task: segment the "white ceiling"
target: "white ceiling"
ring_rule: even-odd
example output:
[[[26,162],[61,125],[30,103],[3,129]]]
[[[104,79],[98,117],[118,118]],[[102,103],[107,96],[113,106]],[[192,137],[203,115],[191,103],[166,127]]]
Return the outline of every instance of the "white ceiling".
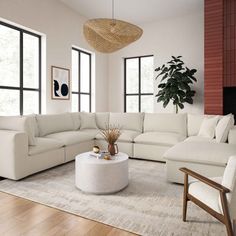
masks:
[[[204,0],[115,0],[115,18],[128,21],[136,24],[148,22],[157,21],[164,18],[177,17],[182,15],[191,14],[197,11],[203,11],[203,4]],[[111,18],[112,6],[112,0],[59,0],[71,8],[75,10],[81,15],[87,18]]]

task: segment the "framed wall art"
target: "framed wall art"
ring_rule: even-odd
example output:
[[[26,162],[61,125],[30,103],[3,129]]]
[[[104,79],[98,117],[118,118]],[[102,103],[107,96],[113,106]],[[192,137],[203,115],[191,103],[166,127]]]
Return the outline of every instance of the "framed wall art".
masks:
[[[55,66],[51,66],[51,97],[52,99],[63,100],[69,100],[70,98],[70,70],[65,68]]]

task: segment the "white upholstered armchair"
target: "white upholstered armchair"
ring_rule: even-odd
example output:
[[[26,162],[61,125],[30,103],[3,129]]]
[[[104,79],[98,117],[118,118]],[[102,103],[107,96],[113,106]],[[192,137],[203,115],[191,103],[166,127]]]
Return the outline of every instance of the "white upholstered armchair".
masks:
[[[180,168],[181,171],[184,172],[184,185],[183,208],[183,221],[186,221],[187,206],[187,202],[191,201],[206,211],[221,222],[226,226],[228,236],[233,236],[233,222],[236,218],[236,156],[230,156],[229,160],[225,169],[223,177],[207,178],[197,173],[186,168]],[[189,182],[189,176],[190,176],[198,180],[197,181]]]

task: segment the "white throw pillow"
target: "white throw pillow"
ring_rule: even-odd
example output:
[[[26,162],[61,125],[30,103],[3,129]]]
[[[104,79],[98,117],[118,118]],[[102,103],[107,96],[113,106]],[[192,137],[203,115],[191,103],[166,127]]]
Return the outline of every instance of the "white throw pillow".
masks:
[[[80,129],[97,129],[96,120],[95,113],[93,113],[81,112],[80,114],[80,118],[81,124]]]
[[[215,131],[216,137],[216,141],[219,143],[223,143],[227,141],[227,138],[230,130],[234,125],[234,116],[231,114],[229,114],[220,119],[216,127]]]
[[[215,117],[207,118],[208,117],[204,118],[204,119],[202,123],[199,131],[198,136],[205,137],[213,139],[215,135],[215,130],[217,123],[219,119],[219,116],[213,116]]]

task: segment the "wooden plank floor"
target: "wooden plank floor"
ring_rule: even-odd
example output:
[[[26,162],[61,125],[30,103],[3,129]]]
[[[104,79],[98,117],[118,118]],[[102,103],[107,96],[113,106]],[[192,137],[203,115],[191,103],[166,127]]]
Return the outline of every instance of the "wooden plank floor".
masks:
[[[11,195],[0,192],[0,235],[3,236],[59,236],[65,235],[72,236],[133,236],[136,234],[134,234],[100,223],[77,216],[52,208],[21,198]]]

